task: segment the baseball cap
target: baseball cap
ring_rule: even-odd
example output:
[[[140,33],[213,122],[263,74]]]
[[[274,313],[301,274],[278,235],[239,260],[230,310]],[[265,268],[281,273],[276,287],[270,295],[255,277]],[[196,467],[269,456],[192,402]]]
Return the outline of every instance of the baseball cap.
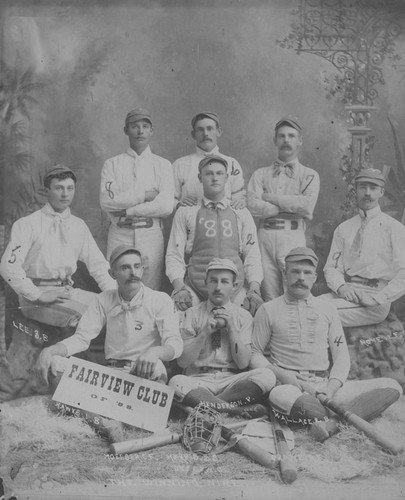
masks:
[[[379,186],[384,187],[385,183],[385,178],[383,174],[379,169],[367,168],[368,169],[363,169],[359,171],[358,175],[355,178],[355,182],[368,182]]]
[[[209,263],[206,269],[206,276],[210,270],[227,270],[231,271],[236,275],[234,276],[238,276],[238,270],[234,262],[229,259],[213,258]]]
[[[209,112],[201,112],[197,114],[192,118],[191,123],[193,129],[194,129],[195,123],[199,120],[204,118],[209,118],[215,121],[218,127],[219,127],[219,119],[218,115],[214,112],[213,112],[207,111]]]
[[[59,175],[61,174],[68,173],[72,174],[75,182],[77,181],[76,176],[72,170],[68,167],[64,165],[60,164],[57,164],[47,169],[44,180],[51,176]]]
[[[118,246],[112,251],[109,262],[111,267],[116,260],[124,254],[127,253],[140,253],[134,246],[122,244]]]
[[[199,162],[198,169],[200,173],[202,169],[203,168],[209,164],[217,162],[222,164],[225,168],[227,171],[228,165],[228,164],[226,160],[222,157],[217,155],[210,155],[205,157]]]
[[[282,126],[286,125],[291,127],[295,129],[299,132],[301,133],[302,132],[302,128],[299,123],[296,117],[283,117],[276,123],[275,127],[275,131]]]
[[[135,109],[130,111],[127,115],[125,120],[125,124],[132,122],[135,122],[141,120],[145,120],[149,121],[152,126],[152,122],[151,115],[146,109],[141,108],[137,108]]]
[[[296,247],[289,252],[285,258],[285,262],[296,262],[300,261],[309,260],[316,268],[318,263],[318,258],[312,249],[305,247]]]

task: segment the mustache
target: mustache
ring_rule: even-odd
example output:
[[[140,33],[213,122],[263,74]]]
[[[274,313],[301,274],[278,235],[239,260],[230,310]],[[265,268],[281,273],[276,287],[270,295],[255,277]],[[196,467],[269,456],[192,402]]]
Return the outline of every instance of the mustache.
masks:
[[[309,287],[302,282],[300,281],[298,281],[291,286],[294,287],[308,289]]]
[[[139,277],[135,277],[131,278],[130,277],[127,281],[126,279],[126,283],[128,283],[134,281],[138,282],[141,281]]]

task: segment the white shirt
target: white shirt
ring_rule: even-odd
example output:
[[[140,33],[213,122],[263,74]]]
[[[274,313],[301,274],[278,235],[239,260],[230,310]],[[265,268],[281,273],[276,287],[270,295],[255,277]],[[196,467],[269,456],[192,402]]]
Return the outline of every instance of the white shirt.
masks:
[[[270,166],[257,169],[253,174],[248,185],[248,206],[253,216],[261,219],[280,215],[281,218],[283,213],[292,214],[299,218],[312,219],[313,211],[317,201],[320,185],[319,176],[316,171],[301,164],[296,160],[287,163],[294,164],[292,177],[289,177],[283,169],[278,175],[274,176],[275,168],[274,163]],[[272,193],[276,198],[273,204],[262,199],[263,193]]]
[[[16,221],[12,228],[10,241],[2,257],[0,267],[0,274],[14,290],[28,300],[34,301],[38,299],[41,294],[40,289],[32,283],[32,279],[65,279],[75,273],[78,259],[85,263],[91,276],[96,280],[101,289],[116,288],[116,283],[108,274],[109,265],[94,240],[89,229],[83,220],[71,214],[70,208],[59,214],[47,203],[43,208],[31,214]]]
[[[108,290],[96,296],[82,317],[74,335],[62,341],[68,352],[68,356],[81,352],[87,349],[91,341],[98,336],[102,328],[106,325],[105,352],[106,359],[117,359],[136,360],[140,354],[152,347],[170,345],[174,351],[173,360],[181,355],[183,344],[179,331],[178,316],[171,298],[165,293],[153,290],[142,285],[140,290],[128,304],[120,296],[118,290]]]
[[[195,235],[197,213],[201,207],[201,204],[193,206],[179,207],[175,214],[168,244],[166,255],[166,274],[171,282],[178,278],[183,279],[186,271],[186,266],[185,257],[190,255],[193,247]],[[243,262],[248,284],[254,281],[261,283],[263,277],[263,273],[255,223],[249,211],[245,208],[240,210],[233,210],[236,216],[237,220],[239,236],[239,251]],[[225,198],[221,202],[225,208],[229,205],[230,201]],[[212,201],[204,197],[202,202],[205,206]]]
[[[345,273],[351,276],[358,276],[369,279],[381,279],[389,282],[386,287],[375,293],[373,297],[378,303],[382,304],[396,300],[405,293],[405,227],[398,221],[382,212],[379,205],[365,213],[369,221],[364,228],[363,239],[360,256],[353,260],[351,253],[351,248],[355,237],[361,225],[362,217],[357,215],[339,225],[335,231],[328,259],[324,268],[325,278],[330,289],[337,293],[338,288],[346,283],[345,278]]]
[[[117,217],[112,216],[109,212],[125,209],[128,216],[163,218],[169,216],[173,210],[174,185],[171,165],[169,161],[157,155],[153,154],[149,146],[139,155],[129,147],[126,152],[107,160],[104,164],[101,175],[100,194],[100,200],[101,208],[108,213],[113,223],[118,221]],[[147,202],[145,198],[145,191],[156,190],[158,193],[154,200]]]
[[[196,367],[202,367],[225,368],[238,369],[238,368],[232,357],[228,333],[225,331],[221,336],[221,346],[217,349],[213,349],[211,343],[212,341],[211,336],[208,336],[197,360],[191,365],[187,367],[185,373],[191,368]],[[202,329],[205,325],[211,313],[212,309],[216,307],[208,300],[186,310],[184,319],[182,323],[181,332],[182,337],[185,341],[189,339],[198,337]],[[246,346],[250,349],[252,333],[253,319],[248,311],[236,305],[230,301],[222,307],[231,313],[241,341]]]
[[[225,155],[219,152],[218,145],[212,151],[208,153],[197,147],[195,153],[183,157],[176,160],[173,164],[173,169],[175,192],[175,205],[180,200],[187,197],[193,197],[200,201],[203,196],[203,189],[202,184],[198,178],[198,166],[200,162],[204,157],[214,155],[220,156],[226,160],[228,164],[227,172],[229,176],[225,188],[225,194],[228,199],[234,199],[240,197],[245,197],[244,181],[242,169],[238,161],[231,157]]]

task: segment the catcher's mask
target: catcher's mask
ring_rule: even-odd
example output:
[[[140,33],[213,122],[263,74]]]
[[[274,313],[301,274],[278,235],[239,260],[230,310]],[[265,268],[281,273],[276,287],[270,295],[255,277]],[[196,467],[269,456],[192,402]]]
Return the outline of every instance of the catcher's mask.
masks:
[[[183,428],[183,436],[182,441],[185,448],[197,454],[208,454],[216,447],[219,441],[221,434],[222,421],[219,413],[204,402],[200,402],[192,411],[187,418]]]

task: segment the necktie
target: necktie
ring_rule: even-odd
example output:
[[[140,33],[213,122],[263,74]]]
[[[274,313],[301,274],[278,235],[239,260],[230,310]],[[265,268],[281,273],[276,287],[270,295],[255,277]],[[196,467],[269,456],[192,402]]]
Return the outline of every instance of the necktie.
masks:
[[[360,257],[361,253],[364,235],[365,228],[369,220],[366,213],[364,217],[361,214],[361,224],[356,234],[350,249],[350,254],[351,252],[352,257],[356,259]]]
[[[221,347],[221,328],[219,328],[212,333],[211,338],[211,346],[213,350],[215,350]],[[212,309],[212,313],[213,312],[220,309],[224,309],[224,307],[216,307]]]
[[[292,178],[293,178],[294,174],[294,165],[291,163],[284,163],[278,160],[277,159],[274,163],[274,168],[273,177],[275,177],[279,175],[281,171],[284,171],[287,177]]]
[[[214,202],[211,202],[207,204],[207,208],[216,210],[218,207],[218,203]]]

